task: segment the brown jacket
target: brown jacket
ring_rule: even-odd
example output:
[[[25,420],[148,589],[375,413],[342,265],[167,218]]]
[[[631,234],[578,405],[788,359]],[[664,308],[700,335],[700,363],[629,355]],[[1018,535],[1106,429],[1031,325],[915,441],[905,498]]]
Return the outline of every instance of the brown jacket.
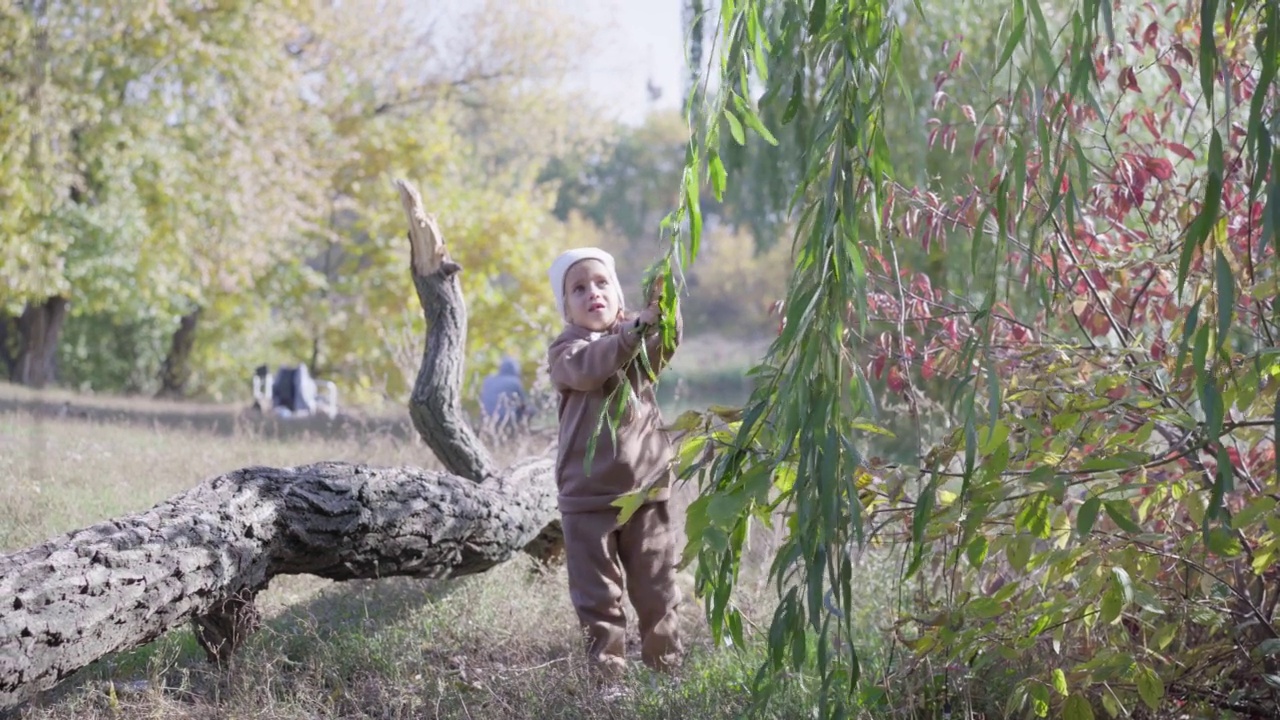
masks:
[[[550,345],[548,356],[551,382],[559,393],[559,442],[556,472],[559,510],[566,514],[610,509],[614,499],[651,484],[654,488],[646,502],[666,500],[669,496],[669,466],[674,455],[654,393],[654,384],[640,366],[639,354],[635,352],[640,339],[630,318],[609,331],[597,333],[570,324]],[[624,364],[635,395],[629,400],[616,432],[616,447],[610,435],[607,418],[599,435],[589,471],[585,463],[588,446],[599,422],[601,409],[608,397],[620,383]],[[671,352],[663,354],[661,336],[655,333],[645,339],[647,355],[656,373],[666,366]],[[676,344],[682,339],[682,320],[677,309]]]

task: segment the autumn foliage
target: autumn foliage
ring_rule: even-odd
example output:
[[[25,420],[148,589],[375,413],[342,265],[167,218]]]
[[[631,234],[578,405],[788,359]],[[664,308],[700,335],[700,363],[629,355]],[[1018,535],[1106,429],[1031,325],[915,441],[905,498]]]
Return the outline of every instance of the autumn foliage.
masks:
[[[943,52],[919,133],[930,149],[924,168],[896,165],[890,140],[913,115],[888,116],[889,84],[909,54],[884,3],[860,4],[858,14],[821,3],[776,2],[769,89],[761,103],[790,103],[814,139],[803,157],[788,300],[777,308],[778,340],[757,372],[758,390],[743,412],[706,416],[682,449],[683,465],[703,490],[688,517],[713,628],[741,635],[726,589],[736,578],[748,517],[791,511],[772,568],[781,602],[768,631],[770,658],[756,686],[771,692],[781,671],[814,667],[824,686],[855,685],[857,693],[825,696],[822,717],[847,716],[853,707],[1085,718],[1178,711],[1267,717],[1280,699],[1280,554],[1276,450],[1280,357],[1275,301],[1280,195],[1272,149],[1280,18],[1276,3],[1074,3],[1068,8],[1014,0],[987,45],[961,42]],[[882,551],[902,561],[888,657],[868,657],[842,638],[854,637],[861,557]],[[749,60],[725,64],[729,81],[761,69],[760,2],[737,3],[724,39]],[[753,118],[752,109],[729,91],[720,112]],[[709,176],[716,181],[715,126],[709,126]],[[806,81],[822,88],[815,105],[804,108]]]
[[[1275,439],[1280,366],[1274,301],[1277,285],[1270,131],[1249,127],[1273,112],[1275,98],[1253,40],[1272,31],[1255,12],[1230,14],[1215,57],[1201,48],[1199,17],[1183,17],[1184,4],[1146,5],[1117,10],[1115,43],[1100,40],[1089,55],[1096,84],[1022,84],[978,109],[947,92],[965,62],[961,53],[937,77],[929,139],[936,152],[965,158],[971,167],[964,188],[890,184],[882,215],[894,241],[866,251],[874,270],[865,322],[854,315],[865,372],[881,386],[895,429],[923,423],[917,461],[873,461],[878,490],[867,506],[900,511],[900,520],[883,534],[912,544],[912,572],[927,577],[895,631],[917,655],[963,665],[955,677],[1033,658],[1005,709],[1083,717],[1085,702],[1119,716],[1144,703],[1153,712],[1187,704],[1254,714],[1274,705],[1277,688],[1280,524]],[[1208,76],[1210,95],[1201,91],[1205,57],[1217,58]],[[1073,51],[1058,48],[1065,68]],[[947,257],[949,270],[927,259]]]

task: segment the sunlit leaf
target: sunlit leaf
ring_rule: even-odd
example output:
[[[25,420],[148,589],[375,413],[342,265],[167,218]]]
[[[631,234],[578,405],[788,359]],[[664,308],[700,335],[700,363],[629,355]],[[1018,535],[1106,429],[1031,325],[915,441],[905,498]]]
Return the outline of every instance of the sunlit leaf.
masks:
[[[723,115],[730,129],[730,132],[734,140],[740,145],[745,145],[745,134],[742,124],[732,111],[726,108]]]
[[[1159,710],[1165,694],[1164,684],[1154,670],[1147,666],[1139,665],[1135,673],[1135,678],[1140,698],[1151,710],[1155,711]]]
[[[1206,543],[1211,551],[1217,555],[1230,558],[1240,555],[1243,549],[1239,539],[1230,531],[1222,527],[1211,527],[1206,534]]]
[[[1065,697],[1069,694],[1068,689],[1067,680],[1064,671],[1060,668],[1055,668],[1052,673],[1053,685],[1056,692],[1061,696]]]
[[[977,535],[970,543],[966,549],[966,556],[970,564],[975,568],[980,568],[986,559],[989,546],[989,541],[984,535]]]

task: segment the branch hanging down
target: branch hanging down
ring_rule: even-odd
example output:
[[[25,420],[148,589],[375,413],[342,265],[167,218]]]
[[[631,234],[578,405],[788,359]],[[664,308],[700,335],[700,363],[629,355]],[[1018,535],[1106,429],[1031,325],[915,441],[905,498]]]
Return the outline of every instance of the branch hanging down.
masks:
[[[107,654],[141,645],[183,623],[194,622],[197,638],[213,661],[225,662],[258,623],[253,599],[277,575],[310,574],[337,580],[398,576],[448,578],[482,572],[524,550],[544,559],[556,553],[560,536],[552,460],[536,457],[499,471],[464,419],[459,400],[467,315],[458,281],[460,267],[449,259],[438,229],[411,183],[396,181],[409,221],[413,279],[428,322],[426,349],[409,408],[416,427],[448,471],[432,472],[414,468],[378,468],[330,461],[297,468],[250,467],[220,476],[141,513],[104,522],[0,558],[0,711],[11,708]]]

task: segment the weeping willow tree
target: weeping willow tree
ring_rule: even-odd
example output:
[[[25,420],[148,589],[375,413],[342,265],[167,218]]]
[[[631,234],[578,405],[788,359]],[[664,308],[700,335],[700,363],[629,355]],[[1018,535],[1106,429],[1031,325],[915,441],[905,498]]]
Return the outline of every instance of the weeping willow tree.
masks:
[[[926,713],[949,712],[972,700],[949,676],[1013,670],[1003,712],[1081,718],[1178,707],[1262,717],[1276,707],[1280,650],[1275,614],[1280,592],[1280,486],[1274,454],[1280,419],[1275,237],[1280,203],[1273,153],[1280,2],[1270,1],[1122,4],[1085,0],[1055,8],[1035,0],[1009,3],[981,66],[991,90],[980,98],[950,96],[967,58],[952,52],[938,70],[922,131],[931,155],[964,158],[962,177],[898,179],[885,98],[904,79],[903,29],[925,6],[874,0],[724,0],[719,5],[702,102],[691,105],[692,132],[679,207],[664,222],[668,265],[696,263],[701,239],[700,192],[722,197],[732,181],[724,156],[801,121],[806,142],[792,144],[796,182],[771,202],[785,209],[794,262],[779,335],[753,374],[757,389],[742,409],[682,416],[681,470],[701,487],[688,515],[689,555],[715,638],[744,646],[744,622],[733,598],[751,525],[782,515],[786,530],[769,572],[779,596],[755,685],[759,702],[795,677],[814,680],[821,717],[847,717],[884,700],[892,687],[921,689],[923,668],[941,667],[948,674]],[[893,546],[902,562],[893,638],[902,652],[867,676],[857,643],[858,557],[873,544]],[[872,456],[893,423],[913,427],[914,447],[893,463]],[[921,266],[927,256],[951,268],[943,277]]]

